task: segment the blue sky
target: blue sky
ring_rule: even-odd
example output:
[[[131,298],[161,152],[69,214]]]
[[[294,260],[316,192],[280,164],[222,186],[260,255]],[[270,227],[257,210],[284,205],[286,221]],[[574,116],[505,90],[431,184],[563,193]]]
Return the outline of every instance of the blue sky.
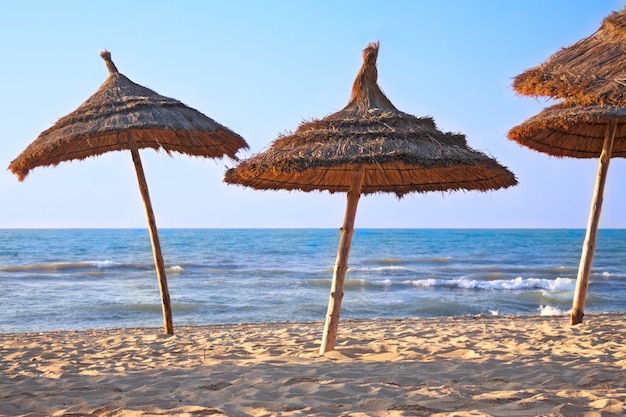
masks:
[[[41,132],[85,101],[105,80],[108,74],[99,52],[108,48],[118,69],[131,80],[191,106],[245,137],[251,149],[238,155],[244,158],[267,148],[280,133],[295,130],[302,121],[326,116],[347,105],[352,83],[361,64],[361,51],[369,42],[379,40],[381,45],[378,59],[379,85],[398,109],[417,116],[432,116],[441,130],[465,133],[469,146],[494,156],[518,176],[519,186],[487,193],[469,192],[411,194],[400,200],[386,193],[361,198],[355,227],[427,228],[432,227],[586,227],[597,167],[597,160],[557,159],[520,146],[506,138],[508,130],[553,103],[516,95],[511,86],[512,77],[540,63],[557,50],[594,33],[605,16],[626,6],[625,0],[575,0],[321,1],[27,1],[0,1],[0,115],[2,122],[0,153],[0,227],[147,227],[130,152],[113,152],[97,158],[34,169],[22,184],[5,168]],[[234,165],[232,161],[196,158],[147,150],[141,152],[158,227],[340,227],[344,215],[345,194],[260,191],[223,184],[224,169]],[[626,227],[626,193],[619,181],[626,176],[624,159],[611,160],[600,227]]]

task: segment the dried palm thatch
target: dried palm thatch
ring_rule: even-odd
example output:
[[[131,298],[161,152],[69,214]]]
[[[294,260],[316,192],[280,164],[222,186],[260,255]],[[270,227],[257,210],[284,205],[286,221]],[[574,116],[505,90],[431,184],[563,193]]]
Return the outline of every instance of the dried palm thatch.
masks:
[[[331,117],[303,124],[295,133],[277,139],[268,150],[250,158],[227,172],[225,179],[227,183],[240,184],[259,189],[280,189],[310,191],[348,192],[351,184],[352,173],[357,166],[365,166],[365,173],[362,189],[363,194],[383,192],[394,193],[399,197],[411,192],[448,191],[460,189],[486,191],[516,185],[515,176],[493,159],[468,147],[464,135],[440,132],[430,117],[417,118],[409,115],[376,109],[361,117],[336,120]]]
[[[166,97],[135,83],[119,72],[111,59],[110,53],[106,50],[101,53],[109,71],[109,76],[96,92],[74,111],[58,120],[53,126],[43,132],[9,165],[9,169],[22,181],[32,169],[39,166],[54,166],[64,161],[79,160],[109,152],[129,149],[128,134],[132,134],[138,148],[151,148],[195,156],[212,157],[228,156],[233,159],[239,149],[249,147],[244,139],[239,135],[198,111],[174,99]]]
[[[133,82],[119,72],[111,59],[110,53],[105,50],[101,54],[109,71],[109,77],[94,94],[74,111],[59,120],[50,128],[43,132],[8,166],[21,182],[33,168],[40,166],[54,166],[64,161],[79,160],[117,150],[130,150],[146,212],[162,303],[164,328],[166,333],[173,334],[172,314],[163,258],[148,189],[138,149],[143,148],[164,149],[167,153],[176,152],[195,156],[214,157],[227,156],[234,159],[237,150],[249,147],[242,137],[196,110],[188,107],[178,101],[158,94]]]
[[[440,132],[430,117],[419,118],[399,111],[378,87],[376,62],[379,48],[379,43],[370,43],[363,52],[363,64],[353,85],[351,99],[345,108],[322,119],[304,123],[293,133],[281,136],[271,144],[270,148],[242,162],[237,167],[227,170],[225,182],[264,190],[271,189],[341,192],[347,192],[347,204],[334,271],[320,354],[334,349],[345,276],[359,195],[381,192],[395,193],[399,197],[411,192],[448,191],[461,189],[485,191],[514,186],[517,182],[513,173],[492,158],[468,147],[464,135]]]
[[[270,148],[244,161],[226,173],[225,179],[227,183],[243,185],[257,189],[346,192],[350,189],[352,174],[356,167],[365,167],[362,189],[363,194],[383,192],[394,193],[399,197],[411,192],[446,191],[460,189],[486,191],[512,186],[517,183],[514,174],[490,157],[467,146],[464,134],[446,133],[438,130],[432,118],[412,116],[395,108],[376,83],[377,79],[376,59],[379,47],[377,43],[368,46],[364,51],[364,63],[354,83],[350,101],[345,108],[320,120],[305,122],[293,133],[281,136],[271,144]]]
[[[594,34],[560,50],[548,58],[545,62],[514,77],[513,88],[520,94],[531,96],[544,96],[572,100],[582,105],[605,105],[626,106],[626,26],[626,9],[612,13],[604,19],[600,27]]]
[[[606,126],[611,120],[617,123],[611,157],[626,157],[626,107],[599,105],[575,105],[568,101],[547,108],[509,131],[508,138],[532,149],[557,157],[592,158],[598,158],[601,154],[606,133]]]

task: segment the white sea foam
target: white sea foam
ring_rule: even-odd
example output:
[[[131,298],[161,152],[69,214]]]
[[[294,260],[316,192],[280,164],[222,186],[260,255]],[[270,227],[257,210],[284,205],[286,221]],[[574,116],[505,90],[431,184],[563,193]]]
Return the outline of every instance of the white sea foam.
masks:
[[[554,307],[547,305],[540,305],[538,309],[540,311],[540,315],[543,316],[552,316],[563,315],[567,313],[563,311],[555,307]]]
[[[421,287],[434,287],[441,286],[441,283],[445,282],[444,280],[434,279],[430,278],[432,279],[416,280],[411,282],[414,286]]]
[[[508,280],[476,280],[465,277],[450,280],[436,279],[428,279],[411,281],[414,286],[425,287],[446,287],[466,289],[506,290],[517,290],[540,289],[550,292],[566,291],[574,288],[575,280],[568,278],[557,278],[553,280],[548,279],[528,278],[519,277]]]
[[[87,261],[86,263],[97,268],[107,268],[112,267],[119,264],[113,262],[109,260],[101,261],[97,261],[93,260],[91,261]]]

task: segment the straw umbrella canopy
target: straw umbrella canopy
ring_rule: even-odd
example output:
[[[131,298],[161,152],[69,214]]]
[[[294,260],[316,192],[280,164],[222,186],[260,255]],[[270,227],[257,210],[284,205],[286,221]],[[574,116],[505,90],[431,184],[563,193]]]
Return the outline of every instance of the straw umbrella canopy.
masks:
[[[43,132],[8,166],[21,182],[33,168],[41,166],[55,166],[63,161],[80,160],[112,151],[130,150],[135,168],[148,222],[162,302],[165,333],[174,334],[169,293],[156,225],[145,177],[138,149],[143,148],[164,149],[167,153],[174,152],[196,156],[217,158],[225,156],[236,159],[235,155],[239,149],[249,147],[244,139],[239,135],[198,111],[174,99],[166,97],[135,83],[119,72],[111,59],[110,53],[106,50],[101,53],[109,72],[109,76],[96,92],[75,110],[57,121],[53,126]]]
[[[581,105],[607,105],[626,106],[626,28],[626,8],[618,12],[613,12],[604,19],[599,28],[594,34],[556,52],[543,63],[516,76],[513,81],[513,88],[520,94],[530,96],[544,96],[563,99],[574,100]]]
[[[611,157],[626,157],[626,107],[602,105],[581,105],[568,101],[548,107],[519,125],[512,128],[508,134],[509,139],[534,150],[558,157],[589,158],[597,158],[601,155],[608,125],[613,121],[616,125],[611,153]]]
[[[412,192],[467,190],[488,191],[515,185],[517,181],[513,173],[492,158],[468,147],[463,134],[441,132],[430,117],[416,117],[396,109],[378,86],[376,62],[379,48],[379,43],[370,43],[363,52],[363,64],[355,80],[350,101],[343,109],[322,119],[305,122],[293,133],[281,136],[272,143],[270,148],[244,161],[226,172],[225,182],[259,189],[343,192],[347,193],[347,204],[332,281],[328,308],[320,353],[334,350],[345,277],[357,206],[361,194],[393,193],[400,197]]]
[[[592,35],[556,52],[543,63],[520,74],[514,78],[513,87],[518,93],[531,96],[545,96],[565,100],[550,107],[518,126],[511,129],[507,135],[510,139],[536,150],[558,157],[599,158],[599,163],[588,223],[577,276],[577,280],[570,320],[572,325],[583,322],[585,300],[588,287],[603,199],[604,187],[611,157],[626,157],[626,138],[624,134],[624,123],[626,116],[626,8],[621,11],[612,13],[604,19],[599,29]]]

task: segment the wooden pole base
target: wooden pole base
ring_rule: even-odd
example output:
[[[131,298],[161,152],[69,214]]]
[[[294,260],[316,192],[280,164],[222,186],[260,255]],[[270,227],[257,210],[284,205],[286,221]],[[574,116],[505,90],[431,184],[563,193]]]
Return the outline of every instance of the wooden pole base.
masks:
[[[162,303],[164,330],[166,334],[174,334],[171,305],[165,270],[156,223],[152,207],[147,184],[140,157],[136,143],[131,133],[128,133],[128,140],[133,161],[136,171],[140,190],[143,200],[148,222],[155,264],[161,297]]]
[[[574,325],[582,323],[583,321],[584,312],[582,310],[576,309],[577,310],[572,309],[570,320],[571,325]]]
[[[354,230],[354,223],[364,177],[364,167],[354,170],[352,183],[347,195],[347,206],[343,225],[340,232],[340,239],[331,287],[328,307],[323,335],[319,353],[321,355],[334,349],[336,339],[344,286],[345,274],[348,268],[348,261],[352,237]]]
[[[582,251],[572,309],[570,323],[574,325],[582,323],[584,314],[584,307],[589,281],[590,272],[595,250],[597,233],[603,200],[604,189],[612,151],[617,122],[613,120],[608,123],[602,151],[600,156],[595,188],[591,206],[587,229]]]

